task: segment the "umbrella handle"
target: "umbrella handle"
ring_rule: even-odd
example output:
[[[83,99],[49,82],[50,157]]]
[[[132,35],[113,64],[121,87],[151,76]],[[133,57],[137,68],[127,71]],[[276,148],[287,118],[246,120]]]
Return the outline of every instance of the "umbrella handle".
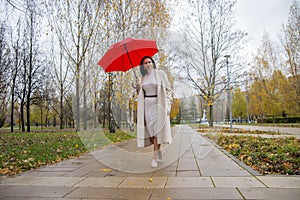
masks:
[[[136,80],[138,78],[136,72],[134,68],[133,69],[133,70],[135,78]]]

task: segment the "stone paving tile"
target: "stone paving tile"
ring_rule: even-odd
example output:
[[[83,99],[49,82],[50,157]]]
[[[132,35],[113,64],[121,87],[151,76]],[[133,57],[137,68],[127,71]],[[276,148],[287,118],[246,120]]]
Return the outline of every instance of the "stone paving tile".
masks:
[[[167,179],[167,177],[153,177],[149,178],[145,177],[128,177],[117,187],[122,188],[161,188],[165,187]]]
[[[176,162],[172,164],[157,170],[154,171],[176,171],[177,169],[177,164],[179,163]]]
[[[172,171],[158,170],[159,171],[155,171],[152,176],[153,177],[175,177],[176,175],[176,171]]]
[[[76,189],[77,188],[71,187],[51,187],[45,186],[47,187],[39,186],[23,186],[13,185],[15,186],[10,186],[3,190],[1,192],[2,197],[23,197],[46,197],[50,198],[55,197],[53,198],[62,197]]]
[[[59,167],[55,166],[43,167],[37,170],[34,171],[41,172],[71,172],[77,169],[82,167],[83,166],[85,166],[83,165],[81,166],[79,167],[80,166],[76,167]]]
[[[85,177],[40,177],[39,180],[31,184],[33,186],[47,186],[51,187],[64,186],[72,186],[80,182],[85,179],[87,178]]]
[[[0,200],[40,200],[40,198],[38,197],[23,197],[14,196],[6,197],[8,196],[4,197],[1,197],[0,195]],[[51,198],[52,200],[54,199],[52,198]]]
[[[10,186],[7,185],[0,185],[0,196],[1,194],[1,190],[3,190],[7,188],[8,187]]]
[[[120,171],[114,170],[113,170],[106,176],[126,177],[151,177],[153,175],[153,171],[145,173],[128,173]]]
[[[238,187],[238,188],[245,187],[265,187],[265,185],[264,185],[254,177],[212,177],[214,183],[217,188],[220,187],[229,187],[233,188]]]
[[[148,189],[128,188],[92,188],[82,187],[84,188],[79,188],[64,197],[67,198],[80,198],[85,199],[83,198],[90,199],[113,199],[118,200],[116,199],[124,200],[128,199],[129,200],[149,200],[150,196],[152,192],[152,189]]]
[[[233,161],[224,154],[221,154],[217,155],[211,155],[204,157],[206,158],[201,159],[197,158],[198,163],[199,167],[206,168],[212,167],[215,168],[230,168],[230,170],[233,166],[235,169],[239,169],[241,168],[237,163]],[[219,164],[222,163],[222,165]]]
[[[198,187],[214,187],[210,178],[211,177],[168,177],[167,182],[165,188],[181,188]]]
[[[248,171],[244,169],[235,162],[223,154],[224,155],[219,154],[221,155],[216,155],[208,156],[203,159],[197,159],[198,165],[203,176],[252,176]]]
[[[181,155],[180,159],[194,159],[194,153],[191,151],[187,150],[183,155]]]
[[[252,175],[248,173],[248,172],[241,168],[242,169],[223,169],[225,168],[217,169],[205,169],[201,168],[201,172],[202,176],[206,177],[209,176],[213,176],[218,177],[216,176],[225,177],[230,177],[234,176],[243,177],[251,177]]]
[[[24,177],[28,176],[26,177],[59,177],[65,174],[67,172],[63,171],[55,171],[57,172],[51,171],[53,172],[49,171],[33,171],[29,173],[23,173],[22,176]]]
[[[100,169],[103,166],[98,162],[100,161],[96,161],[91,163],[86,163],[86,165],[75,170],[70,172],[66,172],[68,173],[63,174],[63,176],[76,177],[85,176],[89,173],[96,170]]]
[[[39,200],[102,200],[100,199],[89,199],[75,198],[39,198]],[[105,200],[107,200],[106,198]]]
[[[87,177],[102,177],[111,176],[109,175],[113,172],[105,172],[105,170],[101,171],[102,170],[93,170],[95,171],[91,171],[88,173],[84,175]]]
[[[87,159],[83,160],[73,159],[67,160],[53,164],[51,167],[58,168],[79,168],[85,165],[87,161],[88,160],[88,162],[92,162],[96,159],[94,158],[95,159]],[[86,155],[84,156],[89,156],[87,155]],[[83,157],[80,158],[83,159]]]
[[[20,176],[16,177],[8,177],[4,179],[1,181],[1,185],[30,185],[35,183],[41,180],[43,180],[43,178],[41,177],[27,177]]]
[[[202,159],[206,158],[208,156],[223,155],[222,151],[219,150],[219,149],[212,145],[198,145],[200,146],[193,145],[194,150],[195,154],[198,157],[196,158]]]
[[[169,199],[174,200],[197,200],[206,199],[206,200],[210,199],[219,200],[217,199],[227,200],[231,199],[231,200],[235,199],[239,199],[239,200],[243,199],[241,195],[239,193],[235,188],[164,188],[162,189],[154,189],[154,191],[150,199],[151,200],[165,200],[169,198]]]
[[[246,199],[254,199],[258,200],[262,199],[279,200],[299,200],[300,195],[300,191],[299,188],[295,189],[289,188],[246,188],[239,188],[239,190]]]
[[[176,176],[177,177],[200,177],[201,175],[199,171],[197,170],[183,170],[181,171],[177,171]]]
[[[103,199],[97,199],[99,198],[95,199],[91,199],[79,198],[39,198],[39,200],[101,200]],[[106,197],[105,199],[102,200],[108,200]]]
[[[115,188],[119,186],[126,178],[127,177],[90,177],[86,179],[75,185],[73,186],[78,187],[110,187]]]
[[[198,170],[198,167],[196,162],[194,158],[180,158],[178,164],[177,170]]]
[[[269,187],[272,188],[300,188],[300,176],[292,176],[288,177],[284,176],[259,176],[258,179],[260,180]]]

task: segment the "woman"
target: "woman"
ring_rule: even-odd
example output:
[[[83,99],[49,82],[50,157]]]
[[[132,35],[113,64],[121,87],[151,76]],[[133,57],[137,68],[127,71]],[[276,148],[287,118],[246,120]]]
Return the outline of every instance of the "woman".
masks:
[[[156,69],[156,66],[154,61],[151,57],[147,56],[143,57],[140,63],[140,70],[143,77],[141,83],[138,79],[137,84],[139,88],[138,97],[137,124],[137,139],[138,147],[146,147],[153,144],[154,146],[153,157],[150,166],[154,168],[158,166],[158,162],[162,162],[162,152],[160,149],[161,144],[166,143],[170,144],[172,140],[170,124],[170,119],[169,115],[171,107],[172,96],[170,84],[166,75],[164,71]]]

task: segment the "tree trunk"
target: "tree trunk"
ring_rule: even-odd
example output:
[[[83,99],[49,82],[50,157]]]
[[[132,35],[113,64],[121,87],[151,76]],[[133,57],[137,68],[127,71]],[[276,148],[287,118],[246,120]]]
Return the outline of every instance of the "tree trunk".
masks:
[[[11,132],[14,132],[14,96],[15,84],[15,80],[13,80],[12,89],[11,104],[11,117],[10,115],[11,121]]]
[[[19,57],[18,52],[19,49],[18,48],[19,45],[17,43],[17,49],[15,49],[16,56],[15,59],[16,64],[15,67],[12,81],[11,96],[11,117],[10,115],[11,119],[11,132],[14,132],[14,128],[13,130],[14,124],[14,109],[15,93],[16,82],[17,72],[17,67],[19,58],[17,57]]]
[[[20,110],[21,124],[21,128],[22,132],[25,132],[25,128],[24,115],[24,101],[21,101],[20,106]]]
[[[63,118],[64,120],[63,107],[63,85],[61,82],[60,93],[60,129],[63,129],[64,127],[64,122]]]
[[[213,126],[214,119],[213,110],[213,105],[210,105],[209,108],[210,115],[209,118],[209,127],[212,128]]]
[[[43,131],[43,109],[42,106],[40,112],[41,110],[41,128]]]
[[[97,126],[97,93],[95,92],[94,95],[94,116],[93,114],[94,128],[98,127]],[[96,91],[96,88],[94,88],[94,92],[95,90]]]
[[[83,109],[83,126],[84,130],[87,130],[87,102],[86,87],[86,73],[85,64],[83,61],[84,65],[83,80],[84,81],[83,86],[83,102],[84,100],[83,104],[84,102]]]
[[[32,87],[32,78],[33,60],[33,12],[31,12],[30,19],[30,46],[29,63],[28,81],[28,89],[26,102],[27,116],[27,132],[30,132],[30,105],[31,101],[30,99]]]
[[[60,77],[60,81],[59,79],[60,85],[60,129],[63,129],[64,127],[64,118],[63,107],[63,103],[64,87],[62,73],[63,73],[62,70],[62,61],[63,57],[62,48],[59,50],[61,50],[60,55],[60,73],[59,71]]]
[[[76,129],[78,133],[80,130],[80,104],[79,106],[80,101],[80,97],[79,92],[80,92],[79,83],[79,76],[80,78],[79,71],[79,63],[77,63],[76,72],[76,98],[75,102],[76,110]]]

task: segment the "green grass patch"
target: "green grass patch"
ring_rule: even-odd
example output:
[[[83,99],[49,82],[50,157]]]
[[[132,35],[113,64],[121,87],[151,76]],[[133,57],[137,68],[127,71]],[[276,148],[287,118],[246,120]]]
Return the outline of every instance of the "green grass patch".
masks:
[[[263,174],[271,174],[294,175],[300,175],[300,140],[293,137],[283,138],[266,138],[246,136],[232,136],[218,135],[217,137],[216,143],[222,147],[228,152],[239,159],[241,161]]]
[[[115,133],[111,133],[100,131],[78,133],[74,132],[45,132],[23,133],[0,133],[0,175],[6,175],[17,174],[29,170],[37,168],[43,165],[52,164],[67,159],[80,156],[84,153],[103,147],[109,144],[121,142],[136,137],[133,135],[119,130]]]
[[[112,144],[118,143],[123,141],[128,140],[135,138],[136,138],[136,135],[131,132],[126,132],[122,130],[117,129],[115,133],[110,133],[109,131],[105,131],[105,135]]]

